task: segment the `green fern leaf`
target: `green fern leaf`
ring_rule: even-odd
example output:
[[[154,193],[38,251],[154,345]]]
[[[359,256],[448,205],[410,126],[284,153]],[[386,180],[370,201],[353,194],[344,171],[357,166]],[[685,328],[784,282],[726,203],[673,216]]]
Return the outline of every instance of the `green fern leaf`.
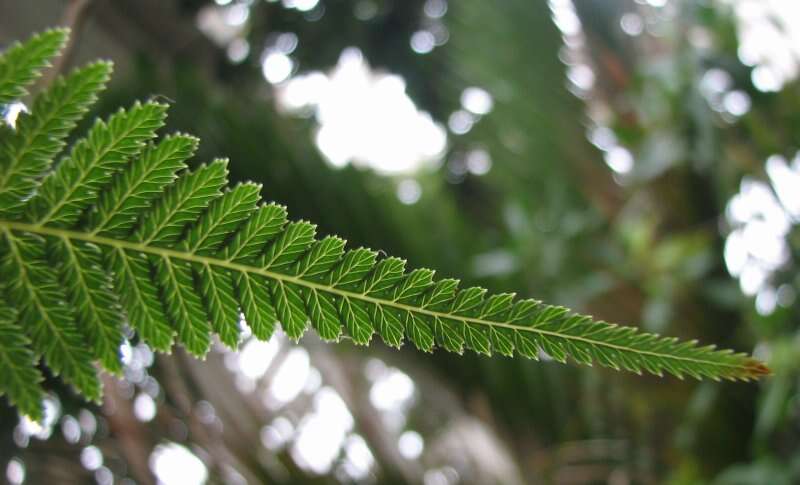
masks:
[[[387,308],[379,304],[373,304],[372,316],[377,330],[385,344],[391,347],[399,348],[402,346],[404,338],[404,328],[397,311],[391,308]]]
[[[52,160],[63,148],[66,138],[80,119],[97,99],[97,93],[103,89],[110,76],[112,65],[107,62],[96,62],[74,72],[67,77],[57,79],[54,85],[36,98],[31,113],[21,113],[17,119],[13,135],[3,140],[0,151],[0,214],[11,217],[17,217],[25,203],[33,193],[41,178],[49,168]]]
[[[137,222],[137,214],[149,206],[150,202],[161,194],[165,187],[172,183],[180,170],[186,168],[185,161],[192,156],[198,145],[197,138],[185,135],[168,136],[156,146],[150,145],[144,149],[138,161],[132,164],[124,171],[115,176],[109,188],[101,193],[96,209],[90,216],[89,227],[93,233],[108,236],[126,236]]]
[[[157,129],[162,126],[166,115],[166,105],[155,103],[135,104],[129,111],[120,110],[105,123],[98,119],[85,138],[76,143],[69,157],[61,162],[43,181],[40,191],[32,198],[28,205],[29,213],[28,218],[42,224],[70,225],[75,223],[87,207],[95,201],[101,188],[105,187],[116,171],[120,170],[131,156],[138,153],[146,141],[154,137]]]
[[[271,241],[282,229],[286,222],[287,215],[285,207],[274,204],[260,206],[254,214],[233,237],[229,244],[223,250],[223,258],[230,262],[248,262],[254,260],[261,252],[267,243]]]
[[[256,337],[262,340],[269,340],[273,334],[278,322],[278,318],[269,291],[270,285],[268,280],[262,276],[244,271],[237,271],[235,279],[235,283],[239,305],[247,323]]]
[[[434,335],[432,326],[429,315],[422,314],[412,311],[404,311],[405,330],[409,338],[418,350],[425,352],[432,352],[434,348]]]
[[[297,285],[282,279],[277,279],[271,283],[273,300],[277,315],[284,331],[289,338],[296,341],[305,333],[309,322],[306,312],[304,303],[300,295],[301,291]]]
[[[462,324],[450,318],[441,318],[437,317],[434,325],[436,340],[438,344],[447,350],[459,354],[463,354],[464,346],[464,336],[462,330]],[[518,349],[522,355],[530,358],[531,356],[524,353]]]
[[[3,301],[0,305],[0,396],[6,395],[10,403],[18,408],[20,412],[38,421],[42,418],[41,405],[44,393],[40,386],[43,377],[36,366],[37,359],[30,349],[31,343],[23,330],[17,323],[17,312]]]
[[[92,364],[92,356],[76,326],[72,309],[62,303],[67,299],[46,258],[46,242],[44,238],[30,233],[16,233],[3,227],[0,244],[3,256],[0,265],[6,286],[6,301],[12,302],[19,312],[19,323],[28,332],[35,353],[43,356],[46,364],[56,375],[60,375],[88,398],[97,400],[101,397],[100,383]]]
[[[70,304],[75,309],[78,328],[87,337],[95,358],[99,360],[106,369],[118,375],[122,372],[119,351],[123,338],[121,313],[116,295],[112,290],[111,277],[102,269],[103,255],[97,246],[85,243],[77,243],[67,238],[58,238],[51,241],[50,251],[56,265],[60,265],[60,276]]]
[[[366,345],[370,342],[374,330],[367,312],[366,303],[344,296],[340,300],[339,311],[348,333],[356,344]]]
[[[227,162],[223,160],[216,160],[211,165],[201,167],[194,172],[187,172],[180,176],[175,184],[169,186],[163,197],[157,200],[153,208],[146,212],[134,237],[143,243],[164,246],[170,246],[179,240],[187,224],[195,220],[206,208],[211,201],[221,195],[220,191],[226,182],[227,168]]]
[[[327,341],[337,341],[341,335],[342,329],[339,320],[339,312],[332,297],[314,288],[305,289],[306,297],[306,304],[310,315],[311,324],[321,338]]]
[[[372,272],[365,278],[362,290],[364,294],[371,296],[380,295],[396,285],[397,282],[402,278],[405,271],[405,261],[395,257],[389,257],[376,263]],[[375,256],[367,253],[366,257],[365,268],[371,266]]]
[[[49,61],[62,49],[66,42],[69,33],[68,29],[52,29],[37,35],[23,43],[14,43],[0,58],[0,105],[6,104],[27,94],[26,87],[40,76],[43,68],[49,66]]]
[[[328,236],[321,240],[314,243],[311,248],[300,260],[296,269],[293,273],[299,276],[309,278],[319,277],[328,273],[333,265],[339,261],[344,252],[345,240],[334,236]]]
[[[174,330],[170,325],[161,303],[156,285],[151,279],[151,269],[149,260],[143,255],[133,250],[118,247],[106,251],[106,266],[110,268],[114,276],[114,289],[120,297],[120,302],[130,324],[138,333],[141,338],[156,350],[163,352],[170,352],[173,343]]]
[[[331,285],[342,288],[351,288],[365,277],[371,270],[376,260],[377,252],[364,248],[358,248],[346,252],[340,263],[335,266],[331,272],[328,281]]]
[[[308,250],[314,241],[314,237],[316,230],[316,226],[304,221],[288,223],[284,231],[269,245],[265,253],[261,258],[260,265],[265,268],[277,271],[284,270],[284,271],[296,261]]]
[[[221,268],[213,267],[209,264],[204,264],[199,268],[198,277],[210,321],[214,331],[227,346],[235,349],[238,345],[240,329],[239,324],[239,306],[235,298],[234,283],[230,272]]]
[[[420,350],[429,352],[438,347],[461,354],[466,347],[480,354],[521,355],[535,360],[543,353],[554,359],[655,374],[748,380],[765,374],[769,369],[748,356],[602,322],[533,300],[516,300],[513,294],[488,295],[484,288],[459,289],[457,279],[435,279],[432,269],[405,270],[405,261],[364,248],[345,250],[345,241],[336,237],[315,238],[316,226],[306,221],[287,222],[286,209],[276,204],[259,205],[260,186],[246,182],[227,191],[227,162],[220,159],[189,172],[184,164],[196,149],[197,139],[179,134],[154,142],[156,130],[163,125],[167,106],[150,102],[116,113],[106,122],[98,121],[59,164],[49,171],[65,137],[108,77],[103,63],[69,75],[46,93],[17,131],[0,132],[0,180],[4,185],[0,206],[0,390],[23,414],[41,418],[38,360],[88,398],[99,399],[101,389],[94,362],[112,372],[120,372],[119,351],[125,324],[135,330],[139,339],[161,352],[169,352],[176,340],[196,356],[206,355],[214,333],[227,345],[235,349],[241,334],[240,316],[258,339],[270,339],[279,323],[288,337],[297,341],[312,327],[324,340],[337,341],[344,335],[358,345],[367,345],[376,332],[388,346],[400,347],[407,338]],[[9,86],[23,86],[31,76],[4,72]],[[13,51],[0,56],[0,66],[7,62]]]
[[[184,240],[183,248],[188,251],[209,254],[215,253],[229,235],[235,231],[241,223],[247,219],[256,208],[261,188],[258,184],[247,183],[238,185],[211,203],[208,209],[191,229]]]
[[[204,356],[209,349],[211,329],[204,309],[194,285],[192,269],[185,261],[173,260],[166,254],[150,256],[154,267],[163,305],[172,324],[177,330],[179,341],[192,353],[199,356]]]

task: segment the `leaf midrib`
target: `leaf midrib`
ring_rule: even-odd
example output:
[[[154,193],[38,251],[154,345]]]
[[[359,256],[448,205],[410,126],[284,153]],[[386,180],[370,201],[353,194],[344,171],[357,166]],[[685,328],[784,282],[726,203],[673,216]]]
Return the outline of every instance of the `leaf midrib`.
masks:
[[[276,280],[339,295],[340,297],[353,298],[363,301],[438,318],[457,320],[492,327],[500,327],[523,332],[530,332],[571,341],[580,341],[591,345],[610,348],[635,354],[647,355],[664,359],[684,361],[707,365],[748,370],[748,365],[716,361],[643,350],[584,337],[530,327],[486,320],[474,317],[459,316],[444,312],[435,311],[345,290],[260,268],[221,259],[165,248],[150,246],[146,244],[110,238],[71,230],[21,222],[0,220],[0,227],[50,236],[65,237],[108,246],[203,264],[208,264],[242,272],[258,274]]]

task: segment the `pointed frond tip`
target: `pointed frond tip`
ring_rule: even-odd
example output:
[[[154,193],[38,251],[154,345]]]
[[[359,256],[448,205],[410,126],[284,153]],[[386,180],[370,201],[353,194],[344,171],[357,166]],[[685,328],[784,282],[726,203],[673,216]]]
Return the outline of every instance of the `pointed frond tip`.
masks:
[[[219,159],[190,171],[186,162],[197,148],[198,139],[182,133],[157,139],[156,133],[164,124],[167,106],[153,101],[135,104],[95,123],[58,164],[53,163],[65,139],[107,80],[111,65],[100,62],[66,76],[38,96],[28,122],[0,133],[0,347],[0,391],[22,414],[41,419],[41,364],[88,399],[99,400],[102,391],[96,365],[117,375],[121,370],[120,351],[127,324],[135,331],[139,340],[165,353],[177,343],[201,358],[208,352],[214,333],[226,345],[235,349],[241,339],[241,314],[257,339],[270,339],[278,325],[295,341],[312,328],[327,342],[347,338],[360,345],[368,345],[376,333],[389,346],[400,347],[407,338],[420,351],[431,352],[437,347],[460,354],[467,348],[480,354],[548,358],[635,372],[716,379],[751,380],[770,373],[768,367],[749,356],[600,321],[534,300],[521,300],[509,293],[490,295],[482,288],[459,289],[459,280],[434,278],[434,270],[406,270],[406,261],[365,248],[347,249],[344,239],[333,236],[318,238],[314,223],[287,220],[286,207],[261,201],[261,186],[247,182],[228,188],[227,160]],[[0,55],[0,66],[7,65],[11,56],[36,58],[28,64],[42,68],[44,54],[27,54],[25,44]],[[10,76],[19,84],[35,74]]]

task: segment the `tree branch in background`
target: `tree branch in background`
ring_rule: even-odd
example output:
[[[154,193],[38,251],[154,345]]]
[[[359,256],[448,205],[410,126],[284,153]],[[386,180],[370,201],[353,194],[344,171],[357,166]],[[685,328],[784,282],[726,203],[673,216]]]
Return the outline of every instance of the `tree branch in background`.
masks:
[[[86,18],[87,8],[92,0],[68,0],[61,18],[59,24],[70,29],[72,33],[69,37],[61,55],[54,59],[52,68],[43,73],[42,77],[38,84],[39,89],[49,86],[57,76],[63,72],[66,66],[68,66],[74,54],[74,47],[80,40],[79,36]]]

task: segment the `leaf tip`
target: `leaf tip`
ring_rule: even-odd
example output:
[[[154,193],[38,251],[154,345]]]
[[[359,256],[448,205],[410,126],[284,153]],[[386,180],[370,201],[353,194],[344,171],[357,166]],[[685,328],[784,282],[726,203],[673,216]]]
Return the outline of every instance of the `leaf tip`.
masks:
[[[772,375],[772,370],[764,363],[756,359],[748,358],[745,362],[744,371],[741,377],[747,380],[753,379],[757,380],[763,377],[767,377]]]

